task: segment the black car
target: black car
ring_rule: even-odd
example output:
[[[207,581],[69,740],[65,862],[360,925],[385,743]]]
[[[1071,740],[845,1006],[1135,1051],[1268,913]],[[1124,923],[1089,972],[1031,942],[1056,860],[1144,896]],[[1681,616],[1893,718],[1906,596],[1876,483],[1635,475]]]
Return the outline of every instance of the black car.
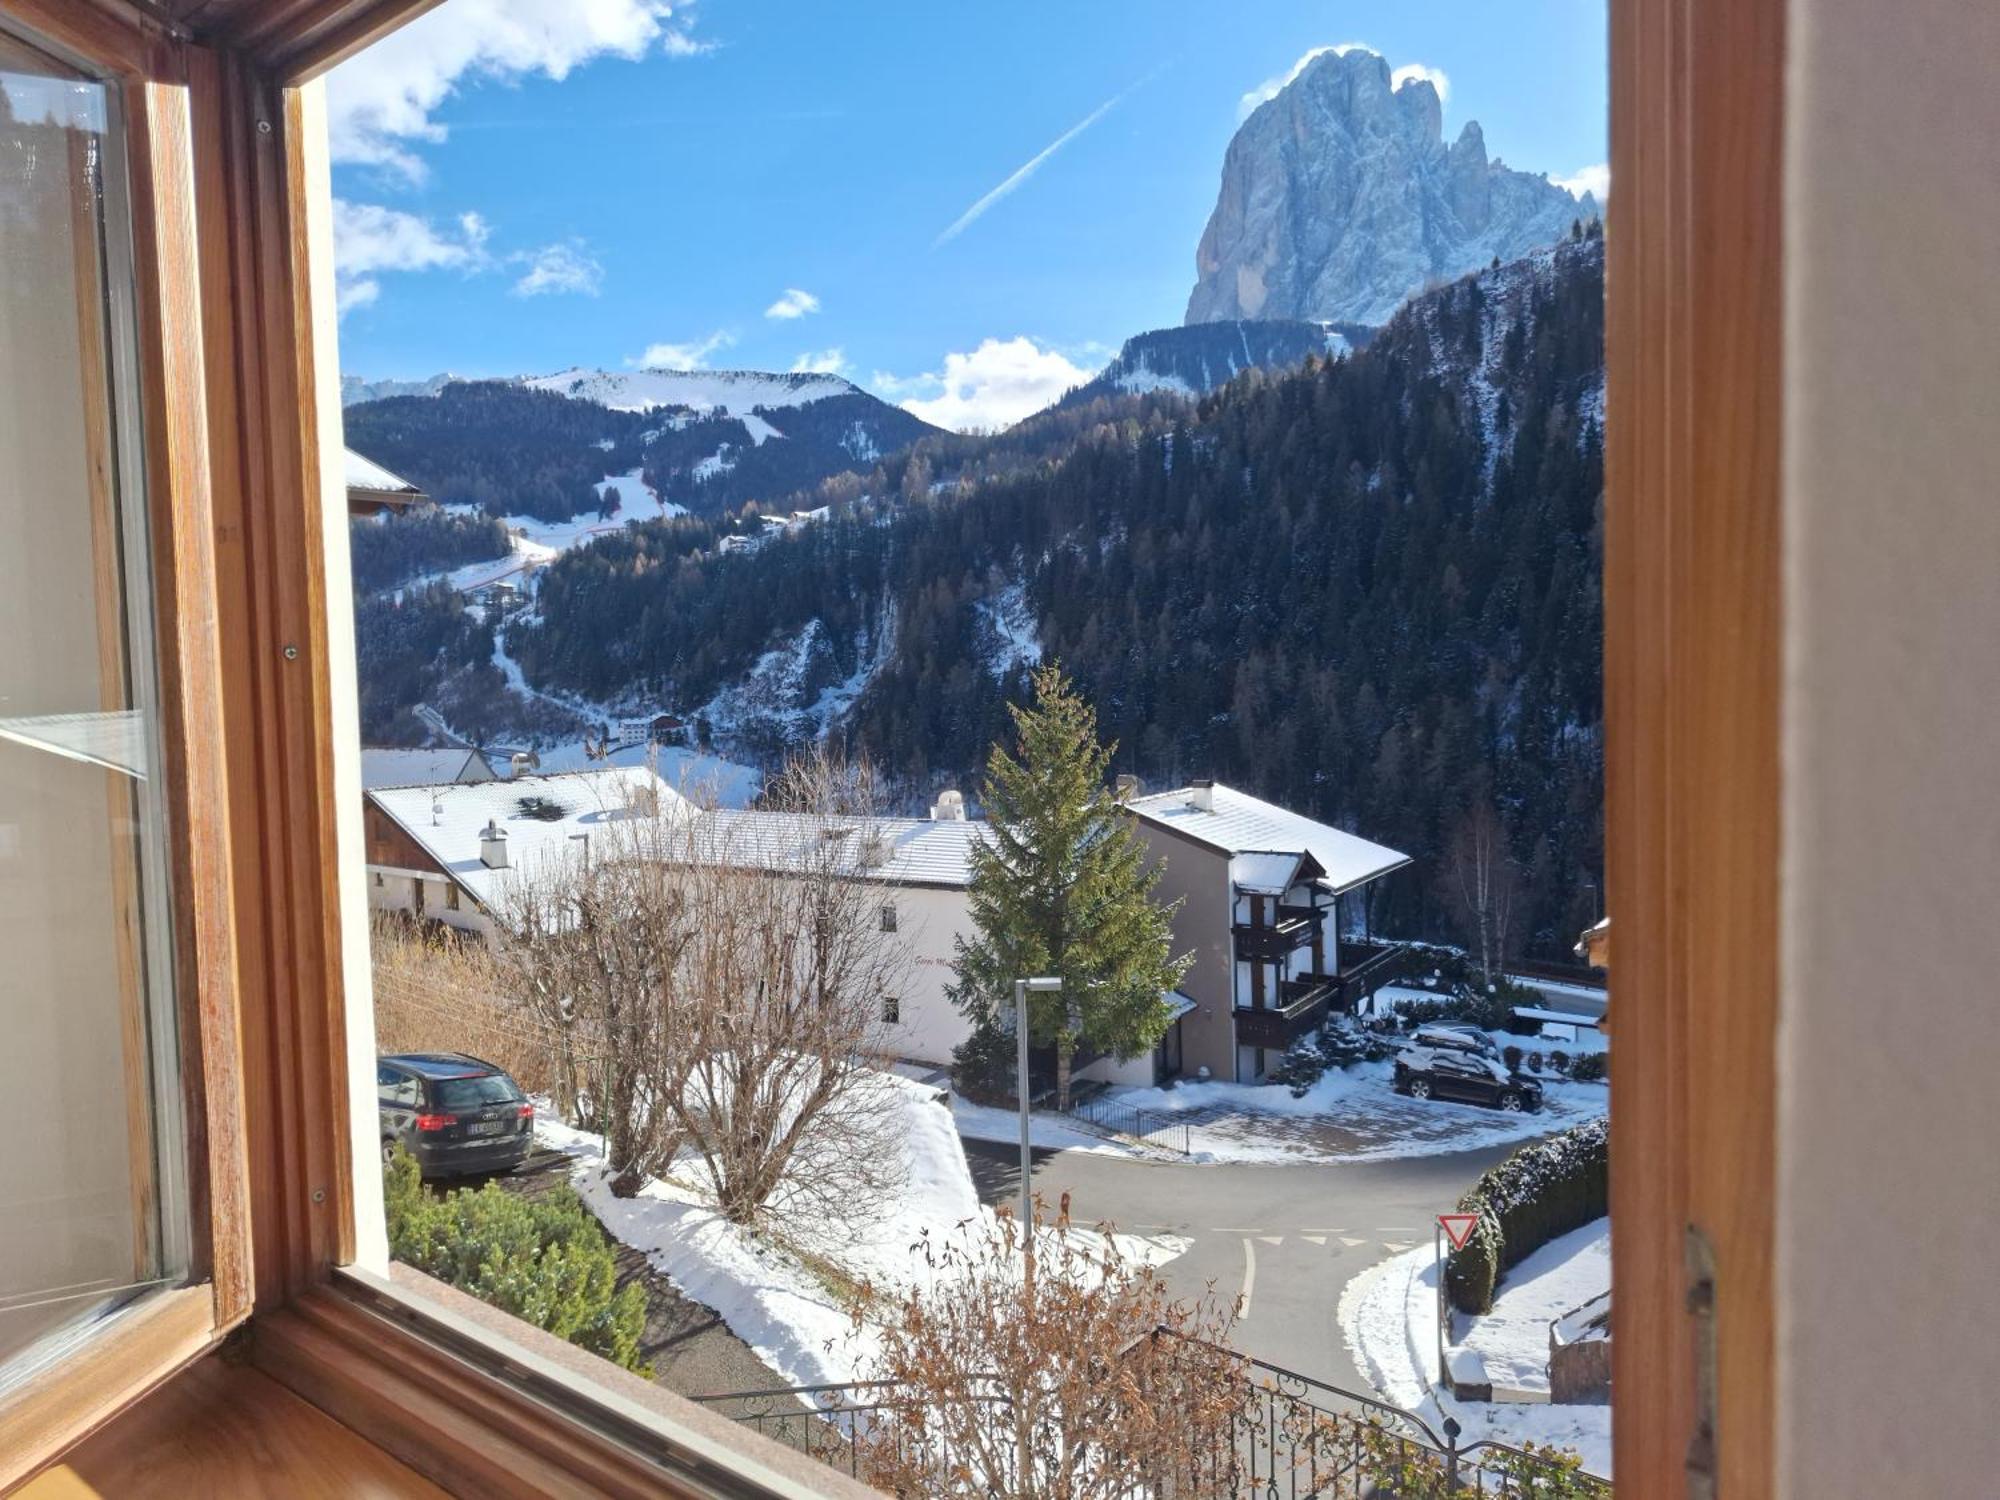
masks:
[[[522,1090],[504,1070],[477,1058],[455,1052],[388,1055],[378,1059],[378,1108],[384,1160],[388,1160],[399,1143],[410,1151],[425,1178],[510,1171],[523,1161],[532,1147],[534,1108]]]
[[[1424,1045],[1421,1032],[1418,1044],[1407,1051],[1395,1063],[1394,1086],[1397,1091],[1419,1099],[1439,1098],[1489,1106],[1512,1112],[1537,1112],[1543,1107],[1543,1091],[1540,1082],[1516,1072],[1510,1072],[1501,1061],[1482,1052],[1455,1045]]]

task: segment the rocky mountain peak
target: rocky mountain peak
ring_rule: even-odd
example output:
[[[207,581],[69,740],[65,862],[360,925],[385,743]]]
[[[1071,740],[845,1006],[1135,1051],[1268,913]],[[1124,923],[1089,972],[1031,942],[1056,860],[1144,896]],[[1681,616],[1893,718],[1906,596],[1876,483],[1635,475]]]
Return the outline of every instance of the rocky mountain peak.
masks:
[[[1363,49],[1321,53],[1244,121],[1227,149],[1218,201],[1197,250],[1197,280],[1184,321],[1190,324],[1242,319],[1294,319],[1381,324],[1412,291],[1501,259],[1507,261],[1561,237],[1575,218],[1597,216],[1594,200],[1577,200],[1539,175],[1514,170],[1488,157],[1482,130],[1472,121],[1446,146],[1440,96],[1427,78],[1395,81],[1386,58]]]

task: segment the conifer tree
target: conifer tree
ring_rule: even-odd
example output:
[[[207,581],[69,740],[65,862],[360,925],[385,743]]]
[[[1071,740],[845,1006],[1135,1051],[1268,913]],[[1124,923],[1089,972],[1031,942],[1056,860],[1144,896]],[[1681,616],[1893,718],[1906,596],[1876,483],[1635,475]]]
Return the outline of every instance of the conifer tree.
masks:
[[[1143,847],[1106,788],[1105,774],[1115,749],[1098,742],[1095,711],[1053,663],[1033,673],[1034,707],[1008,706],[1017,733],[1014,751],[992,745],[982,791],[993,837],[973,845],[970,907],[977,935],[958,939],[954,1001],[978,1025],[992,1025],[1011,1003],[1016,978],[1051,974],[1063,980],[1063,992],[1030,997],[1030,1040],[1056,1048],[1058,1108],[1068,1105],[1072,1059],[1080,1043],[1129,1059],[1155,1046],[1169,1022],[1164,993],[1179,983],[1191,959],[1171,954],[1171,907],[1152,899],[1159,872],[1146,869]]]

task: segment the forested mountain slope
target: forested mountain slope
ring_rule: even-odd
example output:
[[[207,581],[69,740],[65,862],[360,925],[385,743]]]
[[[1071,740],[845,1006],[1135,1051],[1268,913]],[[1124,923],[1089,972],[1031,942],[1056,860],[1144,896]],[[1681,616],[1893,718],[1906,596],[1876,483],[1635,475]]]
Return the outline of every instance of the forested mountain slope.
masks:
[[[1601,857],[1602,248],[1594,226],[1584,237],[1415,298],[1361,352],[1278,378],[1255,371],[1201,402],[1105,402],[1059,414],[1075,433],[1065,449],[974,486],[936,490],[918,456],[887,460],[857,502],[750,551],[688,555],[669,525],[638,527],[562,557],[544,577],[537,618],[509,630],[509,648],[534,684],[603,701],[647,702],[709,717],[718,735],[767,753],[789,737],[835,727],[918,795],[948,781],[969,786],[1030,660],[1053,655],[1074,673],[1120,746],[1119,767],[1158,783],[1211,774],[1416,855],[1418,871],[1386,889],[1374,917],[1385,930],[1433,933],[1445,928],[1439,879],[1454,832],[1484,806],[1499,814],[1524,874],[1513,921],[1532,947],[1553,954],[1585,923]]]

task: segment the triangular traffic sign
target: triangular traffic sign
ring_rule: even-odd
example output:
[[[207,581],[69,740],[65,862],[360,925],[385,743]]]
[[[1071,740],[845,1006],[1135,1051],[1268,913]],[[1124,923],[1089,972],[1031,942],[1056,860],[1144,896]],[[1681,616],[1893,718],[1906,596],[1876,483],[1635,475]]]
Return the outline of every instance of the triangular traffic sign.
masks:
[[[1478,1222],[1478,1215],[1469,1213],[1438,1214],[1438,1222],[1454,1249],[1463,1249],[1468,1242]]]

